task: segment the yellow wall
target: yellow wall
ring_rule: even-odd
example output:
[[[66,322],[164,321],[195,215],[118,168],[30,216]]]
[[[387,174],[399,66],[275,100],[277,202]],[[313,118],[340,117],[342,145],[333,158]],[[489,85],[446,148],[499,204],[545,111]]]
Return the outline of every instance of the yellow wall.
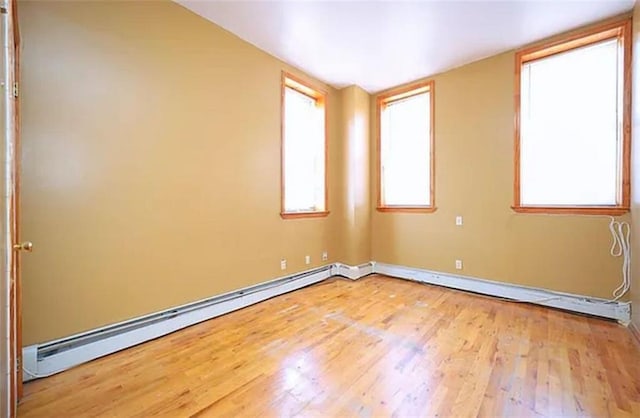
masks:
[[[608,218],[514,214],[511,210],[513,171],[513,52],[502,54],[436,76],[436,212],[432,214],[379,213],[375,211],[375,135],[374,100],[356,85],[339,91],[328,86],[330,217],[287,221],[280,219],[280,70],[299,72],[172,2],[21,2],[20,7],[23,36],[23,196],[22,225],[24,238],[34,241],[36,250],[24,260],[24,345],[42,342],[235,289],[320,265],[321,251],[329,250],[329,261],[353,264],[373,260],[606,298],[620,281],[620,261],[609,256]],[[454,226],[455,215],[464,215],[464,227]],[[465,263],[461,273],[453,268],[456,257]],[[278,268],[283,256],[290,266],[284,273]],[[304,266],[304,255],[312,256],[312,266]]]
[[[633,76],[632,83],[633,92],[632,95],[632,133],[633,137],[632,146],[632,179],[631,183],[632,189],[631,199],[632,211],[632,218],[634,222],[632,232],[632,270],[631,274],[632,284],[631,290],[632,312],[632,323],[640,333],[640,228],[637,227],[640,225],[640,4],[636,3],[633,13],[634,22],[633,29],[633,61],[632,72]]]
[[[321,219],[285,220],[280,219],[280,78],[282,69],[300,73],[175,3],[155,2],[21,2],[20,9],[23,38],[23,201],[22,222],[24,238],[34,241],[35,251],[24,260],[24,345],[45,341],[214,295],[319,265],[322,250],[328,250],[330,263],[341,259],[340,142],[340,94],[328,86],[330,217]],[[280,271],[280,258],[288,258],[288,271]],[[303,265],[306,254],[312,256],[312,266]]]
[[[345,246],[344,259],[339,261],[352,265],[357,265],[371,260],[370,245],[371,238],[370,229],[370,195],[369,172],[370,168],[369,131],[370,122],[369,116],[370,97],[368,93],[356,86],[351,86],[341,90],[343,116],[342,123],[343,135],[342,148],[343,156],[342,163],[343,167],[344,191],[344,240]]]
[[[510,208],[513,202],[514,80],[514,52],[508,52],[449,71],[435,76],[435,153],[436,175],[435,195],[437,211],[431,214],[379,213],[372,204],[372,257],[375,261],[397,264],[591,296],[608,298],[621,279],[621,261],[609,255],[610,238],[607,218],[576,216],[551,216],[514,213]],[[463,215],[463,227],[455,226],[455,215]],[[455,259],[463,259],[463,271],[455,270]],[[375,134],[370,147],[375,150]],[[371,173],[375,179],[375,163]],[[371,131],[375,132],[375,117]]]

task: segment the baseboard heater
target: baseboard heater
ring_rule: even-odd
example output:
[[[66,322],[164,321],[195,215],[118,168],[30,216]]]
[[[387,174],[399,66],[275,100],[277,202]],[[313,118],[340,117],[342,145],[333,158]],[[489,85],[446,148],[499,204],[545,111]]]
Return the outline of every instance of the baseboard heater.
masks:
[[[282,294],[302,288],[340,274],[341,265],[332,264],[245,288],[178,307],[93,330],[43,344],[23,348],[23,381],[49,376],[74,366],[168,334],[178,330],[254,304]]]
[[[616,301],[561,292],[483,279],[404,266],[375,262],[374,272],[397,278],[435,285],[476,293],[554,308],[615,320],[627,327],[631,318],[631,307],[629,302]]]
[[[499,282],[470,277],[372,261],[357,266],[335,263],[277,279],[177,307],[39,345],[23,347],[23,382],[51,375],[92,360],[168,334],[181,329],[289,292],[314,284],[334,276],[340,276],[354,280],[373,273],[378,273],[393,277],[494,296],[613,319],[625,325],[630,322],[630,304],[626,302],[617,302]]]

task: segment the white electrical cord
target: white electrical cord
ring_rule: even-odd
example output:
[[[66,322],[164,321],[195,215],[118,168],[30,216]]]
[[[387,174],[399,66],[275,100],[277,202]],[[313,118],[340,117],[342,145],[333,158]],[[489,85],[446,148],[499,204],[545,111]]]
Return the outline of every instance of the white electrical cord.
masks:
[[[629,291],[631,284],[631,247],[630,242],[631,228],[628,222],[622,221],[617,221],[611,215],[606,217],[610,220],[609,227],[612,238],[612,243],[610,253],[613,257],[623,257],[622,274],[622,283],[612,292],[613,298],[608,301],[615,302],[622,298]],[[575,215],[559,214],[545,214],[545,216],[567,216],[571,217]],[[601,215],[580,215],[585,217],[602,218],[606,216]]]
[[[630,242],[631,227],[626,221],[616,221],[614,217],[609,217],[610,221],[609,226],[612,238],[612,244],[610,250],[610,254],[614,257],[623,257],[622,272],[622,282],[612,293],[614,298],[609,301],[616,302],[629,291],[631,284],[631,265]],[[536,303],[559,299],[559,297],[551,297],[543,299],[528,300],[501,298],[506,301],[528,303]]]
[[[622,282],[613,292],[613,297],[612,301],[617,301],[629,291],[630,287],[631,262],[630,253],[630,239],[631,227],[627,222],[621,221],[616,221],[614,217],[610,217],[610,222],[609,226],[612,236],[612,243],[610,253],[613,257],[623,257],[622,274]]]

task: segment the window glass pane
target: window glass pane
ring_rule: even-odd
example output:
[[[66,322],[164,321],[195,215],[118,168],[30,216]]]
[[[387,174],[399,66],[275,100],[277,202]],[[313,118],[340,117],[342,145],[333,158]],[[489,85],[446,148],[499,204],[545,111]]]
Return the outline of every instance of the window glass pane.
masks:
[[[430,93],[429,92],[389,103],[381,110],[381,196],[383,205],[403,205],[407,206],[418,205],[429,205],[431,200],[430,195],[430,144]]]
[[[521,206],[546,206],[615,205],[618,197],[619,167],[619,128],[622,115],[618,113],[620,99],[620,78],[619,50],[617,40],[611,40],[537,60],[523,65],[521,75],[521,121],[520,144]]]
[[[317,100],[286,86],[285,91],[284,113],[284,164],[285,212],[314,211],[325,211],[325,157],[324,110],[322,106],[317,106]]]

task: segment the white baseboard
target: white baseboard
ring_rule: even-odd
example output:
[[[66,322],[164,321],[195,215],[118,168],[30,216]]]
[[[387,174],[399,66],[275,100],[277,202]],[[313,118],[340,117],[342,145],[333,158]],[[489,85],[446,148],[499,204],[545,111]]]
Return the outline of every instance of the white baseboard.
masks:
[[[285,293],[293,291],[324,280],[332,276],[334,265],[324,267],[277,279],[229,293],[153,314],[43,344],[34,345],[23,348],[23,381],[28,381],[36,378],[48,376],[89,361],[156,338],[184,328],[251,305]],[[58,345],[67,347],[57,351],[50,348]],[[46,350],[53,351],[50,355],[42,355]],[[101,332],[111,336],[100,337]]]
[[[279,295],[299,289],[335,276],[356,280],[372,273],[379,273],[389,276],[516,300],[614,319],[626,325],[630,320],[630,304],[521,286],[402,266],[373,262],[354,266],[337,263],[273,280],[228,293],[152,314],[42,344],[33,345],[23,348],[23,382],[51,375],[83,363],[130,347]]]
[[[626,326],[630,321],[630,302],[613,302],[609,300],[547,290],[481,279],[402,266],[375,262],[374,267],[374,273],[457,289],[493,296],[511,299],[551,307],[613,319]]]
[[[356,280],[373,273],[374,266],[375,262],[370,262],[355,266],[350,266],[345,264],[339,263],[335,263],[335,274],[348,278],[352,280]]]

